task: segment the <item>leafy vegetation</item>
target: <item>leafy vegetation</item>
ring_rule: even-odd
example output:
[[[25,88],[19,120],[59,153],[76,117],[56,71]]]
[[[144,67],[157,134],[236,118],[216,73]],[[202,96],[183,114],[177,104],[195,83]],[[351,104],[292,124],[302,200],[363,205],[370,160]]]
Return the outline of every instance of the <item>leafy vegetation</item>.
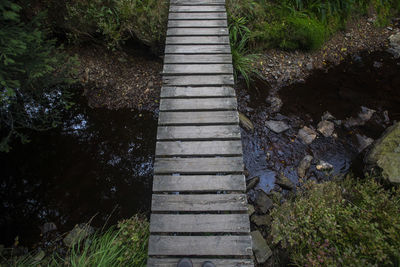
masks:
[[[64,89],[72,82],[71,77],[73,67],[76,62],[75,58],[70,58],[63,52],[62,47],[57,47],[55,39],[49,39],[47,30],[42,27],[43,14],[36,15],[32,20],[26,22],[22,21],[20,14],[22,7],[10,1],[0,1],[0,112],[1,127],[0,132],[0,151],[8,151],[10,147],[10,142],[13,137],[19,137],[22,142],[27,142],[28,138],[24,131],[30,129],[42,131],[54,127],[60,122],[60,110],[67,108],[71,105],[69,99],[71,93]]]
[[[289,201],[274,209],[271,215],[274,219],[272,226],[272,232],[273,242],[287,249],[294,264],[298,266],[398,266],[400,262],[400,253],[399,249],[400,241],[400,188],[386,189],[375,180],[371,178],[360,180],[349,177],[341,182],[327,182],[322,184],[308,183],[300,194],[294,199]]]

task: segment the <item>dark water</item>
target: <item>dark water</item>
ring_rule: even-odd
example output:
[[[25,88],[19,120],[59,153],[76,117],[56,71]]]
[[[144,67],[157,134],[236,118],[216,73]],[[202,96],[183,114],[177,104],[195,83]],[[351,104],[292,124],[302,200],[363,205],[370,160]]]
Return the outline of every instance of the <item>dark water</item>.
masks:
[[[308,154],[315,158],[306,179],[325,180],[334,175],[339,176],[348,172],[363,156],[358,151],[359,144],[356,139],[356,133],[375,139],[380,137],[385,128],[396,120],[400,120],[400,61],[393,59],[390,54],[383,52],[370,53],[364,53],[349,57],[340,65],[331,67],[327,70],[315,70],[304,83],[299,83],[280,89],[279,96],[283,102],[283,106],[279,113],[270,112],[269,106],[265,100],[269,92],[269,85],[260,80],[256,80],[248,90],[244,87],[238,89],[239,103],[239,110],[247,116],[254,123],[255,129],[254,134],[244,129],[242,133],[245,164],[250,177],[260,176],[260,183],[256,189],[270,191],[274,186],[275,177],[281,173],[288,177],[293,183],[298,183],[297,168],[301,159]],[[361,111],[361,105],[377,111],[365,125],[348,128],[336,125],[335,129],[336,137],[325,137],[321,135],[310,145],[305,145],[297,136],[298,130],[304,126],[316,128],[324,112],[328,111],[340,121],[356,115]],[[273,120],[284,121],[289,125],[290,129],[278,135],[265,126],[265,120]],[[328,173],[319,171],[315,168],[320,159],[333,165],[334,169]],[[388,112],[389,122],[384,122],[384,111]]]
[[[22,245],[31,245],[40,239],[40,226],[47,221],[55,223],[60,233],[72,229],[75,224],[92,220],[92,225],[99,227],[104,225],[106,221],[111,224],[122,218],[128,218],[140,211],[148,212],[150,208],[152,177],[152,168],[155,148],[156,120],[153,113],[141,113],[125,109],[116,111],[89,108],[84,97],[77,97],[73,108],[65,113],[64,124],[60,127],[50,131],[30,134],[31,142],[24,145],[14,144],[11,152],[0,154],[1,167],[0,200],[0,244],[10,245],[17,235]]]

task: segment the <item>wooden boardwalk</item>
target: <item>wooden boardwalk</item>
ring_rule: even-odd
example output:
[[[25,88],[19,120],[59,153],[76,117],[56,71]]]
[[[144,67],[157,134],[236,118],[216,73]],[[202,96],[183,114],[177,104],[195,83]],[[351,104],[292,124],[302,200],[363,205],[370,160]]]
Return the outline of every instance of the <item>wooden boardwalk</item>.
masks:
[[[200,266],[206,260],[211,260],[218,266],[253,266],[250,228],[243,170],[242,148],[235,92],[233,88],[234,82],[225,4],[225,0],[171,0],[165,53],[159,118],[154,173],[148,266],[175,266],[181,257],[190,257],[196,267]]]

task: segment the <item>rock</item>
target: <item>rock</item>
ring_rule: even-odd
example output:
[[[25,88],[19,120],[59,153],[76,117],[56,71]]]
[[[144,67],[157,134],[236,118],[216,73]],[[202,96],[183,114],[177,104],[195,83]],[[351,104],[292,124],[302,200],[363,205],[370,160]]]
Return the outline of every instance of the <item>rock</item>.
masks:
[[[254,132],[254,126],[252,122],[243,114],[240,111],[239,113],[239,120],[241,125],[246,129],[252,132]]]
[[[362,106],[361,108],[361,112],[358,115],[361,120],[365,122],[371,119],[372,116],[376,111],[372,109],[370,109],[366,107]]]
[[[331,136],[333,132],[335,127],[333,122],[327,121],[328,120],[324,120],[320,122],[319,122],[317,126],[317,130],[326,137],[330,137]]]
[[[258,192],[255,202],[257,206],[261,211],[261,212],[265,214],[266,213],[272,208],[273,204],[272,200],[269,198],[265,192],[261,190],[261,191]]]
[[[316,167],[316,169],[321,171],[333,169],[333,165],[330,164],[330,163],[320,160],[319,164]]]
[[[270,106],[269,108],[271,113],[274,113],[279,112],[283,104],[282,100],[279,98],[275,96],[271,96],[267,98],[266,101]]]
[[[383,64],[380,62],[374,61],[373,63],[373,67],[376,68],[381,68]]]
[[[389,45],[388,52],[390,52],[394,57],[395,59],[400,58],[400,32],[394,34],[389,37]]]
[[[249,216],[250,216],[255,213],[255,209],[253,205],[249,204],[248,205],[248,212]]]
[[[285,122],[281,121],[278,121],[270,120],[265,122],[266,125],[269,129],[278,134],[287,130],[290,128]]]
[[[272,220],[271,216],[269,215],[255,215],[251,216],[251,222],[255,224],[257,226],[269,226],[271,224]]]
[[[329,111],[326,111],[326,113],[325,111],[321,117],[322,122],[323,121],[328,120],[332,121],[336,119]]]
[[[384,118],[384,122],[387,124],[391,123],[390,122],[389,114],[387,110],[386,109],[383,113]]]
[[[317,137],[317,133],[312,129],[306,126],[303,127],[303,128],[298,131],[298,135],[302,141],[306,144],[311,144],[316,137]]]
[[[275,181],[275,183],[284,189],[289,190],[293,190],[295,186],[292,181],[281,173],[282,174],[279,174]]]
[[[57,230],[57,226],[52,222],[48,222],[50,223],[46,223],[39,227],[41,231],[42,234],[45,234],[51,231],[53,231]]]
[[[261,264],[265,262],[272,256],[272,252],[270,248],[267,244],[265,239],[263,237],[259,231],[254,231],[250,233],[252,238],[252,248],[258,263]]]
[[[260,179],[257,175],[256,177],[251,178],[247,180],[246,192],[253,188],[259,183]]]
[[[63,240],[64,244],[68,247],[72,247],[74,245],[78,243],[85,238],[90,235],[94,233],[94,228],[87,224],[78,224],[80,225],[75,225],[75,226],[67,235]]]
[[[359,154],[361,152],[370,145],[374,142],[374,139],[364,136],[365,135],[356,134],[356,136],[358,144],[358,150]]]
[[[149,81],[147,85],[148,88],[152,88],[154,86],[154,82],[153,81]]]
[[[382,176],[390,182],[394,184],[400,184],[400,122],[398,122],[390,127],[386,129],[384,133],[375,143],[373,147],[368,154],[365,160],[367,165],[367,169],[370,170],[373,168],[378,167],[382,172]]]
[[[309,155],[306,155],[301,161],[297,169],[297,173],[300,178],[304,178],[308,169],[310,166],[313,159],[313,157]]]

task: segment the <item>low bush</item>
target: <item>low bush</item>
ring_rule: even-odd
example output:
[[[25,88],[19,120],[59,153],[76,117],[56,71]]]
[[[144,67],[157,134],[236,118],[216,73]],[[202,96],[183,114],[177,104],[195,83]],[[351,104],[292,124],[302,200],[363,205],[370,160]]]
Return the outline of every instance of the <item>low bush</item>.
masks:
[[[398,266],[400,262],[400,188],[385,189],[371,177],[364,180],[357,180],[349,177],[341,182],[327,182],[322,184],[310,183],[306,184],[304,191],[299,193],[295,199],[290,200],[273,210],[271,215],[274,219],[272,225],[272,236],[274,244],[279,244],[287,250],[293,263],[298,266]]]

